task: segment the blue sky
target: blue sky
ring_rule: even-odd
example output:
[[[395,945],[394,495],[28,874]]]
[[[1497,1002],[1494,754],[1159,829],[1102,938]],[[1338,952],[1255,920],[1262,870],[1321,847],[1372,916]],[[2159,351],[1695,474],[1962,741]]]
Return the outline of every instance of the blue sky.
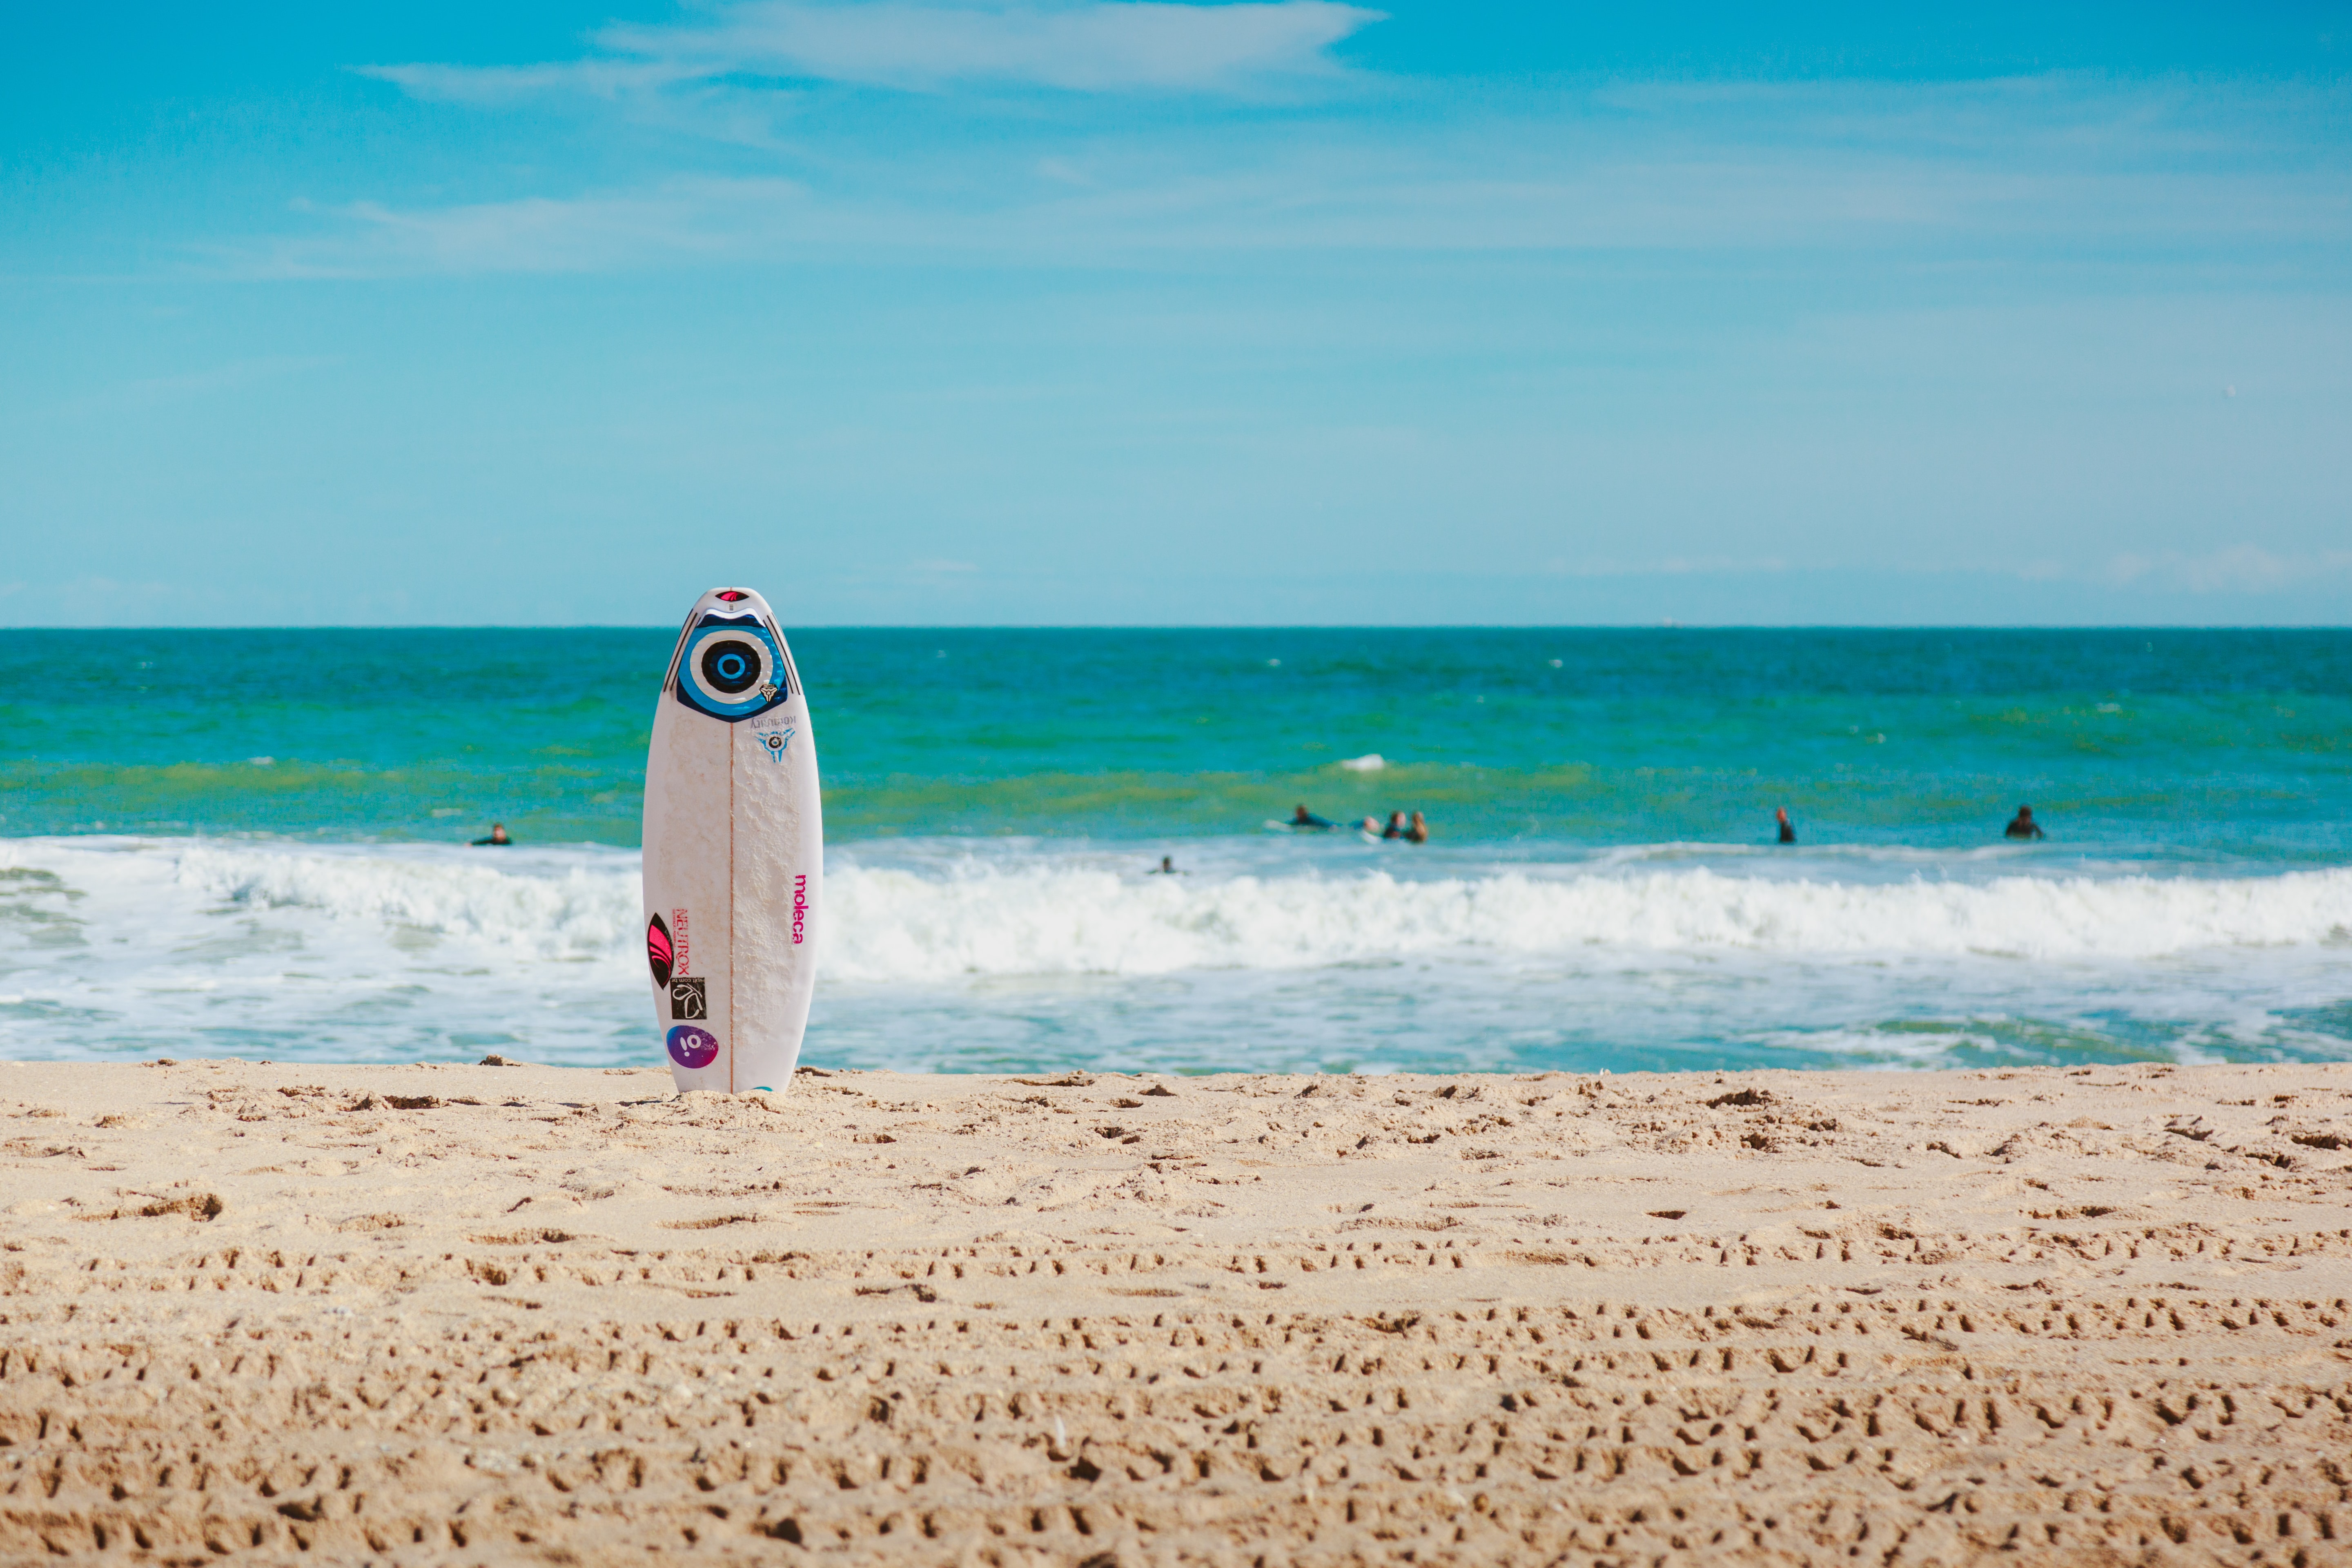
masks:
[[[2336,622],[2352,607],[2352,5],[1854,6],[1017,3],[542,4],[504,5],[25,7],[0,74],[0,624],[663,623],[715,581],[759,585],[791,623]]]

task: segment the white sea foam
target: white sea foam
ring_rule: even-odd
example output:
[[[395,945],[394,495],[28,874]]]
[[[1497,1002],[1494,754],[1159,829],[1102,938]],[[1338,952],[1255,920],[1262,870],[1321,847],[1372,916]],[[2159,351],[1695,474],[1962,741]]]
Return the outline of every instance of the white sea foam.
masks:
[[[1085,870],[977,868],[946,879],[892,869],[848,869],[828,880],[834,927],[826,967],[843,979],[920,981],[961,973],[1165,973],[1187,969],[1305,967],[1464,949],[1529,955],[1598,946],[1663,952],[1729,949],[1793,956],[1958,955],[2033,958],[2149,959],[2210,948],[2319,944],[2352,935],[2352,870],[2237,879],[2005,877],[1976,884],[1915,881],[1878,885],[1732,877],[1705,868],[1642,875],[1542,878],[1518,873],[1414,881],[1388,876],[1250,878],[1186,883]]]
[[[1279,858],[1308,852],[1257,841],[1188,848],[1200,875],[1136,876],[1137,855],[1089,849],[858,845],[831,865],[819,1026],[854,1027],[866,1059],[895,1060],[894,1031],[987,1037],[1013,1066],[1043,1029],[1080,1054],[1118,1037],[1193,1040],[1204,1064],[1284,1030],[1291,1060],[1327,1059],[1330,1042],[1413,1060],[1562,1039],[1694,1048],[1707,1040],[1746,1040],[1769,1052],[1811,1030],[1847,1028],[1877,1058],[1961,1049],[1872,1034],[1882,1020],[1945,1014],[2042,1019],[2146,1014],[2165,1038],[2265,1039],[2280,1010],[2341,1005],[2340,950],[2352,944],[2352,868],[2250,877],[2023,873],[1975,858],[1952,880],[1777,859],[1689,864],[1690,854],[1512,868],[1415,858],[1405,875]],[[0,1055],[209,1048],[354,1059],[458,1056],[516,1045],[549,1061],[628,1058],[651,1017],[641,948],[636,856],[624,850],[293,846],[259,840],[0,839]],[[989,997],[1063,996],[1046,1019],[1014,1003]]]
[[[537,958],[554,960],[614,954],[629,948],[637,923],[639,901],[635,857],[616,854],[521,857],[498,862],[480,853],[462,861],[446,853],[302,853],[200,842],[161,853],[176,888],[248,910],[308,910],[340,921],[373,922],[481,942]]]
[[[917,981],[964,974],[1074,973],[1157,974],[1190,969],[1304,967],[1463,949],[1530,954],[1600,946],[1658,952],[1727,949],[1791,956],[1958,955],[2029,958],[2149,959],[2210,949],[2352,943],[2352,868],[2239,878],[2003,875],[1976,881],[1873,882],[1737,876],[1708,868],[1544,876],[1517,870],[1416,880],[1385,874],[1154,878],[1049,861],[1002,868],[971,858],[937,868],[836,865],[828,877],[827,972],[844,980]],[[329,921],[423,932],[484,944],[514,957],[562,962],[634,953],[638,919],[636,857],[621,851],[457,853],[411,848],[308,850],[204,840],[69,843],[0,840],[0,866],[47,867],[73,883],[143,903],[153,912],[307,911]]]

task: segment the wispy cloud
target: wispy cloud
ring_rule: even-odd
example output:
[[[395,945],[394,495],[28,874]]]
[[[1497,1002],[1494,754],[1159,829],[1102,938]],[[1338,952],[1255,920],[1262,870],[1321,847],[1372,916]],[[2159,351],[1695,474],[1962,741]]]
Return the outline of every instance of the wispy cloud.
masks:
[[[2352,550],[2281,554],[2252,544],[2242,543],[2204,552],[2121,553],[2110,559],[2104,576],[2117,585],[2167,586],[2199,594],[2264,594],[2310,586],[2317,580],[2352,574]]]
[[[2073,258],[2158,244],[2181,254],[2282,239],[2315,247],[2352,240],[2352,216],[2332,169],[2178,169],[2158,174],[2053,153],[2075,130],[2063,112],[2026,113],[2046,95],[2027,83],[2006,131],[1953,148],[1872,131],[1863,109],[1809,88],[1705,125],[1662,131],[1616,103],[1559,102],[1551,115],[1496,116],[1442,127],[1329,120],[1312,136],[1267,137],[1255,123],[1103,133],[1050,126],[910,153],[861,146],[853,129],[794,155],[795,176],[694,174],[615,189],[436,206],[361,202],[329,211],[324,226],[236,246],[220,257],[230,271],[285,276],[598,270],[873,257],[1126,267],[1214,253],[1424,254],[1875,250],[1964,262],[2002,247],[2063,245]]]
[[[354,68],[359,74],[391,82],[415,97],[433,100],[497,104],[513,102],[554,92],[580,93],[608,100],[650,91],[697,79],[701,73],[688,66],[651,60],[588,59],[506,67],[479,67],[436,64],[375,65]]]
[[[223,258],[234,271],[276,277],[352,277],[446,274],[597,272],[780,255],[808,242],[805,188],[790,179],[688,178],[639,190],[558,199],[540,197],[411,210],[373,203],[356,203],[335,213],[333,233],[226,252]]]
[[[2020,181],[1998,172],[1883,167],[1785,153],[1578,158],[1500,171],[1467,150],[1454,166],[1373,137],[1295,153],[1240,156],[1203,147],[1186,158],[1102,156],[1080,180],[1073,164],[1018,173],[976,168],[960,190],[939,165],[910,181],[906,169],[836,162],[825,189],[787,178],[685,176],[635,189],[439,206],[357,203],[329,212],[325,229],[216,251],[228,270],[280,277],[598,271],[699,264],[759,264],[857,256],[1128,267],[1220,253],[1575,253],[1883,244],[1945,233],[2021,202]]]
[[[104,412],[147,407],[190,398],[210,398],[342,363],[338,356],[290,356],[279,355],[239,360],[202,371],[128,381],[69,401],[64,405],[70,413]]]
[[[1673,556],[1648,560],[1555,557],[1544,562],[1541,570],[1546,575],[1581,578],[1608,578],[1643,576],[1738,575],[1778,574],[1790,570],[1790,563],[1778,557],[1751,558],[1723,555],[1696,557]]]
[[[1328,44],[1378,14],[1322,0],[1217,5],[1125,3],[833,5],[761,0],[716,10],[703,26],[608,27],[591,59],[512,68],[384,67],[375,72],[421,95],[489,100],[572,89],[598,113],[728,144],[709,173],[445,205],[383,200],[327,208],[325,225],[216,251],[231,272],[280,276],[567,272],[867,257],[1125,266],[1213,252],[1422,253],[1881,250],[1906,247],[1950,266],[2062,247],[2073,266],[2106,255],[2209,255],[2226,265],[2250,243],[2325,253],[2352,241],[2342,160],[2307,157],[2287,131],[2352,123],[2352,90],[2273,84],[2189,94],[2181,84],[2054,76],[1891,89],[1877,83],[1598,84],[1584,89],[1485,88],[1466,98],[1410,82],[1270,112],[1231,105],[1174,121],[1097,93],[1041,107],[950,93],[921,104],[835,93],[824,113],[799,112],[830,89],[774,76],[785,70],[927,86],[982,78],[1074,85],[1228,87],[1277,69],[1329,69]],[[656,158],[678,155],[677,142],[646,142]]]
[[[928,91],[964,83],[1042,87],[1080,92],[1240,92],[1281,80],[1336,75],[1330,48],[1382,14],[1334,0],[1288,0],[1223,5],[1173,4],[1154,0],[1096,0],[1076,4],[990,0],[969,4],[811,4],[802,0],[751,0],[722,8],[704,25],[610,26],[593,37],[598,52],[577,60],[496,68],[429,64],[372,66],[363,70],[420,97],[487,102],[507,101],[562,89],[606,98],[756,79],[837,82]]]

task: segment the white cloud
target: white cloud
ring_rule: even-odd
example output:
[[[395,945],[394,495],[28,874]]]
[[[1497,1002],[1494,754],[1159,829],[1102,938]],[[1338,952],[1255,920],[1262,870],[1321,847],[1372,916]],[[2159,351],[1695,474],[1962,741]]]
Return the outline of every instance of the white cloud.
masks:
[[[1543,562],[1542,570],[1548,575],[1579,578],[1606,578],[1659,576],[1776,574],[1790,571],[1790,563],[1779,557],[1750,558],[1724,555],[1696,557],[1675,556],[1659,559],[1633,560],[1612,557],[1577,558],[1555,557]]]
[[[472,67],[430,64],[355,67],[358,74],[389,81],[418,99],[491,104],[510,102],[561,90],[613,100],[687,81],[701,74],[690,67],[655,61],[583,60],[510,67]]]
[[[107,412],[148,407],[190,398],[207,399],[341,363],[340,356],[292,356],[279,355],[239,360],[201,371],[128,381],[67,402],[64,408],[72,413]]]
[[[690,174],[638,186],[441,206],[387,203],[344,205],[323,229],[239,247],[231,269],[270,274],[558,271],[879,256],[1108,266],[1157,265],[1186,254],[1294,251],[1427,253],[1880,249],[1975,266],[1990,251],[2062,242],[2072,249],[2235,246],[2283,237],[2310,247],[2344,244],[2352,229],[2336,170],[2265,164],[2146,169],[2137,158],[2081,151],[2117,121],[2155,116],[2175,98],[2168,86],[2134,95],[2101,83],[2063,93],[2046,79],[1919,90],[1895,103],[1871,85],[1802,84],[1719,94],[1695,118],[1684,93],[1612,88],[1502,101],[1431,118],[1421,102],[1359,112],[1261,114],[1190,117],[1185,123],[1101,124],[1093,111],[991,118],[987,135],[958,136],[955,104],[910,132],[903,106],[846,105],[797,118],[788,146],[762,130],[761,110],[790,95],[709,76],[688,54],[580,68],[635,119],[659,118],[759,152],[751,168],[789,166],[800,178]],[[412,90],[491,96],[542,90],[565,67],[449,74],[455,68],[388,68]],[[1110,11],[1288,12],[1296,6],[1097,6],[1022,16],[1082,17]],[[2252,118],[2296,110],[2293,98],[2252,105]],[[1001,9],[950,13],[995,24],[1015,14]],[[741,9],[696,37],[733,35]]]
[[[644,190],[559,199],[540,197],[412,210],[359,202],[339,210],[333,233],[279,240],[228,252],[222,258],[233,272],[270,277],[364,277],[395,275],[597,272],[663,264],[709,262],[781,253],[806,237],[799,220],[807,207],[805,189],[791,180],[683,178]]]
[[[2352,573],[2352,550],[2283,555],[2252,544],[2239,544],[2202,553],[2167,552],[2155,555],[2126,552],[2110,558],[2104,575],[2117,585],[2154,584],[2200,594],[2221,593],[2261,594],[2309,585],[2316,579]]]
[[[1059,5],[996,0],[977,4],[809,4],[803,0],[752,0],[720,9],[716,20],[702,26],[612,26],[594,36],[603,55],[573,61],[493,68],[414,64],[362,68],[419,97],[494,103],[560,89],[611,98],[751,76],[813,79],[923,91],[965,83],[1040,86],[1079,92],[1244,90],[1271,81],[1338,73],[1328,49],[1382,14],[1330,0],[1206,5],[1118,0]]]

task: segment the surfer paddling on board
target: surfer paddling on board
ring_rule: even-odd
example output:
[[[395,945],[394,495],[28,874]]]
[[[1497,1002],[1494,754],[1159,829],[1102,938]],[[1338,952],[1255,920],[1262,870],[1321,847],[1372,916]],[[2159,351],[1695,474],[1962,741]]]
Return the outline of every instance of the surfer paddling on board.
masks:
[[[1172,856],[1163,856],[1160,866],[1146,874],[1176,876],[1186,874],[1173,866]]]
[[[1311,813],[1307,805],[1302,803],[1296,805],[1293,817],[1289,825],[1294,830],[1328,830],[1334,828],[1336,825]]]
[[[508,847],[512,842],[502,824],[494,823],[490,834],[487,837],[470,841],[473,847]]]
[[[1775,809],[1778,827],[1778,843],[1784,845],[1797,844],[1797,836],[1791,820],[1785,807],[1780,807]]]
[[[2016,815],[2005,826],[2005,837],[2011,839],[2029,840],[2045,838],[2046,835],[2033,817],[2031,805],[2021,805]]]

